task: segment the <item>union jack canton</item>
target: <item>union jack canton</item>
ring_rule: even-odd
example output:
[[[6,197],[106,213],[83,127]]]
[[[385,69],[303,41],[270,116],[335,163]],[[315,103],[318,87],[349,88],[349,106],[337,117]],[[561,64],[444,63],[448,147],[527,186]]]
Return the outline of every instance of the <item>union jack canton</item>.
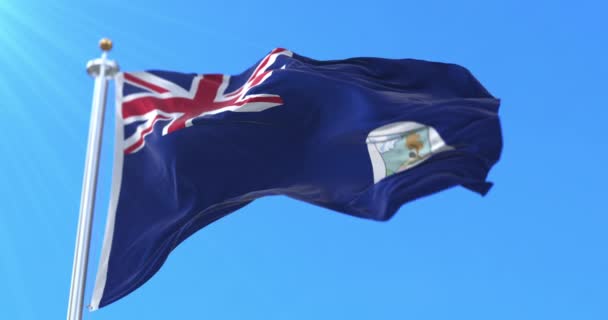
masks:
[[[257,112],[283,104],[280,96],[272,94],[249,94],[250,89],[260,85],[272,75],[272,70],[268,70],[280,55],[291,57],[293,53],[284,49],[275,49],[259,63],[243,85],[230,92],[226,92],[231,76],[218,74],[200,75],[190,75],[190,80],[184,77],[183,81],[176,81],[171,78],[183,76],[172,73],[148,71],[150,72],[124,73],[124,96],[122,102],[122,116],[125,125],[139,123],[134,133],[126,139],[124,149],[127,154],[136,152],[145,146],[145,137],[152,132],[155,124],[159,121],[167,122],[162,129],[162,135],[166,135],[180,129],[192,126],[193,119],[226,111],[241,112]]]

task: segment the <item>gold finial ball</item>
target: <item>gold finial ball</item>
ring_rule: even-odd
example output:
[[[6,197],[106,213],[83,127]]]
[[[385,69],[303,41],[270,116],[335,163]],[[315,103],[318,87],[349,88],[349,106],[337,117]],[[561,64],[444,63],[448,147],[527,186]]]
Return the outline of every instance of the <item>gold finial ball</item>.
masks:
[[[107,38],[104,38],[99,41],[99,47],[104,51],[110,51],[112,48],[113,44],[111,40]]]

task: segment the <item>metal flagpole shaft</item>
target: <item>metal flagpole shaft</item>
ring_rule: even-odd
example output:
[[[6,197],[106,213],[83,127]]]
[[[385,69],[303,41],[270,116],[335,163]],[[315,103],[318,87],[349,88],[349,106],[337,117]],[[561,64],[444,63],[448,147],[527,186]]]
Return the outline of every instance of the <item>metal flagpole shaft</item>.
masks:
[[[90,238],[93,216],[100,150],[102,138],[103,121],[106,102],[108,80],[118,72],[118,65],[113,61],[107,59],[107,53],[112,47],[112,42],[108,39],[101,39],[100,46],[103,51],[101,58],[91,60],[87,65],[87,72],[95,78],[95,82],[85,162],[80,208],[75,248],[70,292],[67,315],[67,320],[82,320],[83,306],[90,242]]]

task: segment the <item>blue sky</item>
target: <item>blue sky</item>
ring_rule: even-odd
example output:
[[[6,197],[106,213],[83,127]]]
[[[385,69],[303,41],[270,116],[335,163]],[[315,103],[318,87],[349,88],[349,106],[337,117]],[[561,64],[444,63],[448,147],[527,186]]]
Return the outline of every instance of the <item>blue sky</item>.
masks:
[[[113,305],[86,315],[86,319],[574,319],[608,319],[608,226],[607,205],[608,155],[605,128],[608,119],[607,4],[601,1],[313,1],[173,1],[169,2],[131,1],[34,1],[0,0],[0,293],[0,319],[54,319],[64,317],[66,311],[93,81],[85,73],[86,61],[99,55],[97,40],[106,35],[117,44],[111,54],[124,70],[159,69],[205,73],[238,73],[278,46],[318,59],[334,59],[361,56],[422,59],[458,63],[470,69],[492,94],[502,99],[501,115],[505,145],[502,158],[489,177],[497,184],[484,199],[459,187],[403,206],[393,220],[383,223],[354,218],[281,197],[262,199],[198,232],[175,250],[159,273],[140,289]],[[109,195],[113,122],[106,120],[87,296],[88,301],[97,264]],[[112,103],[105,119],[113,118]]]

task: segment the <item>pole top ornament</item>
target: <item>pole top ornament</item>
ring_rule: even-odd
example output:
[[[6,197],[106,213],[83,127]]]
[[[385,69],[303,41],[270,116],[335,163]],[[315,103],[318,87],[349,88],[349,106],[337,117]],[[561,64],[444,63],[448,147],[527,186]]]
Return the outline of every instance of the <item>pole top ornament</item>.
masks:
[[[111,40],[107,38],[102,38],[99,42],[99,46],[101,49],[102,50],[106,52],[111,50],[113,46],[113,44]]]

